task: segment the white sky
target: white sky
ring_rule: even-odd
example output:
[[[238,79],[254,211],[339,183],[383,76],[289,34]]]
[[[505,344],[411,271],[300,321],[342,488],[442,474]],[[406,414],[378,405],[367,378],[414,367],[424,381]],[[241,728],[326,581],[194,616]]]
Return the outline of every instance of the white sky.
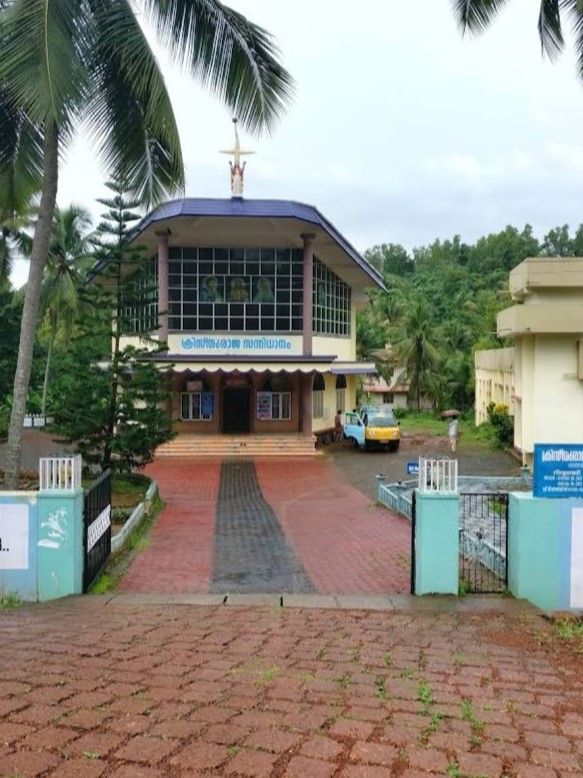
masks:
[[[273,33],[281,49],[284,63],[298,82],[296,100],[272,138],[250,138],[242,132],[242,144],[259,152],[247,161],[245,197],[293,199],[316,205],[360,251],[382,242],[403,243],[407,248],[459,234],[468,242],[511,223],[520,228],[528,221],[539,236],[555,225],[583,223],[583,85],[577,80],[575,55],[571,46],[557,64],[542,58],[536,27],[539,2],[513,0],[483,37],[462,39],[454,20],[450,0],[363,0],[357,4],[352,0],[231,0],[230,5]],[[187,197],[229,197],[228,158],[216,152],[233,144],[230,113],[190,79],[168,65],[161,56],[178,121],[187,171]],[[104,195],[104,175],[88,144],[81,139],[69,153],[60,175],[59,205],[80,202],[98,216],[100,209],[94,198]],[[28,271],[18,268],[14,281],[22,284]]]

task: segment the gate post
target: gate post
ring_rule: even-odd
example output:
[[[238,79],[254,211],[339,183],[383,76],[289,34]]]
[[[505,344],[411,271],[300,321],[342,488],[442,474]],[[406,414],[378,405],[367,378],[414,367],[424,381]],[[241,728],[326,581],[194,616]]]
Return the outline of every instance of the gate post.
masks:
[[[37,512],[38,592],[40,600],[48,600],[82,592],[83,557],[83,490],[81,484],[81,456],[70,456],[43,458],[40,462],[40,487]]]
[[[450,492],[430,492],[417,490],[416,497],[415,535],[415,594],[458,594],[459,582],[459,494]]]

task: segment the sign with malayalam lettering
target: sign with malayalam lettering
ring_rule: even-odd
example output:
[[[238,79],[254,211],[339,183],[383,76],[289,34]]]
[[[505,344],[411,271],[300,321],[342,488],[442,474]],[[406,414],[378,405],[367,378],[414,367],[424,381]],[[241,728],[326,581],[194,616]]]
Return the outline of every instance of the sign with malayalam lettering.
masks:
[[[28,505],[6,504],[0,504],[0,570],[24,570],[29,568],[29,509]]]
[[[406,471],[408,475],[418,475],[419,473],[419,462],[417,461],[410,461],[406,463]]]
[[[169,336],[169,348],[174,353],[191,355],[195,358],[201,356],[297,356],[302,354],[302,335],[281,335],[275,332],[266,334],[247,332],[239,333],[231,332],[229,333],[195,333]]]
[[[570,498],[583,497],[583,445],[577,444],[534,444],[534,456],[533,493],[535,497],[558,498]]]

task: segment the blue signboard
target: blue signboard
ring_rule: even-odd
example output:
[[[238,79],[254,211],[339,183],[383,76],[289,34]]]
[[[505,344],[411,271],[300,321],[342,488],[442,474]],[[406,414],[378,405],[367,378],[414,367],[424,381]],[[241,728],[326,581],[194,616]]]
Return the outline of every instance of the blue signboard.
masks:
[[[407,467],[407,474],[410,475],[418,475],[419,473],[419,465],[418,461],[414,461],[416,462],[407,462],[406,469]]]
[[[535,497],[564,498],[583,497],[583,445],[577,444],[534,444],[534,455],[533,493]]]

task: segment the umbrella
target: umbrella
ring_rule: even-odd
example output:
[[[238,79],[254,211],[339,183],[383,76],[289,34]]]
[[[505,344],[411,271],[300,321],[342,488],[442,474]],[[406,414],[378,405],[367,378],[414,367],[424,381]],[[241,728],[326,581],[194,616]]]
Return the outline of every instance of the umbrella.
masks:
[[[456,417],[460,415],[460,411],[456,409],[450,409],[442,412],[441,415],[442,418]]]

